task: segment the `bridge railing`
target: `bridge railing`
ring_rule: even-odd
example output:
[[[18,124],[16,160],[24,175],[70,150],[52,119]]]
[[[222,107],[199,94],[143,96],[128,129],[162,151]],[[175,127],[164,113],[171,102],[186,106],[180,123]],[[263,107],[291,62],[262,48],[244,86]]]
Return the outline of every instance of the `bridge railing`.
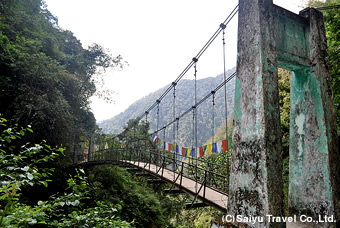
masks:
[[[91,159],[93,161],[110,161],[127,163],[131,163],[150,171],[152,165],[156,165],[157,169],[157,174],[164,177],[164,171],[168,170],[173,171],[173,182],[184,177],[188,178],[205,187],[210,187],[224,193],[228,193],[228,186],[229,180],[227,174],[218,173],[218,170],[224,170],[226,167],[207,161],[203,161],[199,159],[190,157],[185,157],[179,154],[163,151],[151,149],[142,149],[137,147],[135,148],[113,149],[113,148],[95,151]]]

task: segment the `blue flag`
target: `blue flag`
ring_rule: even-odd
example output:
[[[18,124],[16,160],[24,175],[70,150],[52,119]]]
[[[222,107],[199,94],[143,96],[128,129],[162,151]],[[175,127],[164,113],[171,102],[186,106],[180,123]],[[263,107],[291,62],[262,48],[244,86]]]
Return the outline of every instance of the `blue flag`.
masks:
[[[195,154],[195,148],[192,148],[191,152],[190,153],[190,157],[196,157]]]
[[[212,146],[212,153],[217,153],[217,147],[216,143],[213,143]]]

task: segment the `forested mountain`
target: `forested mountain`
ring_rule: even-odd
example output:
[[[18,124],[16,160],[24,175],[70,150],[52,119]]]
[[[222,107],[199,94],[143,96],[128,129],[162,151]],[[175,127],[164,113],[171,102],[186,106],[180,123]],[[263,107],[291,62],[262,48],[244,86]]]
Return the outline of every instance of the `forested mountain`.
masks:
[[[215,93],[214,120],[214,129],[212,125],[213,121],[213,95],[197,107],[197,118],[198,132],[197,136],[198,146],[206,143],[208,139],[212,137],[212,129],[216,133],[218,129],[225,124],[225,110],[224,87],[223,87]],[[104,133],[119,133],[123,131],[123,128],[129,119],[140,117],[163,93],[169,87],[166,86],[137,101],[128,107],[125,111],[110,119],[97,123],[101,127]],[[194,80],[182,79],[176,87],[176,117],[180,115],[189,109],[194,105]],[[179,120],[179,131],[176,130],[176,143],[186,146],[192,146],[193,132],[193,113],[192,111]],[[159,118],[159,129],[166,125],[174,119],[173,112],[174,99],[172,89],[160,103]],[[199,101],[223,82],[223,74],[216,76],[197,80],[197,101]],[[233,112],[234,100],[235,78],[227,83],[228,116],[231,117]],[[157,130],[157,105],[148,115],[148,120],[151,124],[151,133]],[[165,129],[165,138],[163,130],[159,132],[159,137],[169,142],[173,142],[173,124]],[[228,76],[235,72],[235,69],[231,69],[225,74]]]

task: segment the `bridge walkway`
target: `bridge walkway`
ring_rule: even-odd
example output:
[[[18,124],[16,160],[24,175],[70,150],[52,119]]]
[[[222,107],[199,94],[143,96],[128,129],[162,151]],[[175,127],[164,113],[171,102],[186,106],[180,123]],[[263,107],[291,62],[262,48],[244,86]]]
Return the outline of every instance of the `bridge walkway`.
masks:
[[[227,193],[224,193],[218,190],[208,186],[204,183],[199,183],[181,174],[181,172],[175,172],[171,170],[152,164],[143,162],[125,161],[121,161],[121,162],[129,164],[133,166],[144,170],[160,178],[166,182],[173,184],[181,190],[194,196],[201,200],[205,203],[218,209],[226,213],[227,207],[227,199],[228,201]]]

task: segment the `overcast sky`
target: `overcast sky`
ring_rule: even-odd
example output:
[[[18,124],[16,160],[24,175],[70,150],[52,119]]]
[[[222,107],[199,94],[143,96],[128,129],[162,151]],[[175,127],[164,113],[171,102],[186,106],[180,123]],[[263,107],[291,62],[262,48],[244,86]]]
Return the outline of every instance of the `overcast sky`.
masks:
[[[99,121],[110,118],[122,112],[130,105],[137,100],[160,88],[168,85],[175,80],[201,49],[238,3],[239,0],[127,0],[45,0],[50,11],[59,18],[59,27],[72,31],[86,49],[92,43],[100,44],[116,55],[120,55],[130,64],[121,71],[111,71],[106,73],[106,86],[117,93],[113,98],[116,104],[108,104],[94,97],[91,106],[97,120]],[[197,64],[197,79],[218,75],[223,72],[223,59],[222,36],[219,36],[199,60]],[[232,68],[236,63],[237,14],[226,29],[226,35],[227,69]],[[274,3],[291,11],[297,13],[302,9],[300,0],[274,0]],[[193,79],[195,75],[192,68],[184,78]]]

